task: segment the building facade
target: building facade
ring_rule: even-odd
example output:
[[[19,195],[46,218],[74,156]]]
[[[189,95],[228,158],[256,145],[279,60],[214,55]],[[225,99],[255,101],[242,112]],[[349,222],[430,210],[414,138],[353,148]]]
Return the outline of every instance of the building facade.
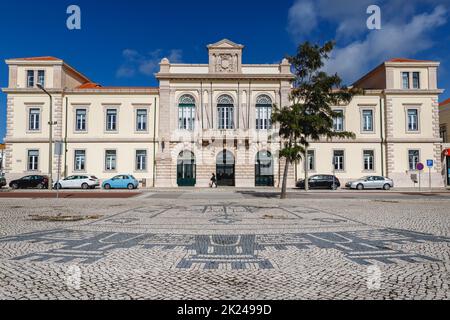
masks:
[[[444,173],[446,186],[450,188],[450,134],[448,130],[450,129],[450,99],[446,100],[439,104],[440,116],[440,136],[443,141],[443,147],[442,156]]]
[[[0,175],[3,175],[4,173],[4,167],[5,151],[5,144],[0,144]]]
[[[41,84],[53,97],[53,141],[62,141],[65,147],[61,157],[53,156],[53,177],[59,168],[63,176],[83,174],[91,174],[103,179],[122,173],[132,173],[149,187],[180,187],[185,186],[208,187],[212,174],[216,174],[219,185],[241,187],[270,186],[279,187],[285,163],[278,156],[282,143],[278,136],[278,127],[270,121],[274,106],[287,106],[293,78],[289,62],[284,58],[279,64],[246,64],[242,62],[244,47],[226,39],[208,46],[208,64],[175,64],[163,58],[157,76],[159,88],[146,87],[134,88],[103,87],[93,82],[60,59],[48,57],[6,60],[9,67],[9,87],[2,90],[7,94],[7,126],[5,167],[8,178],[38,173],[48,174],[49,134],[49,98],[36,84]],[[343,182],[366,175],[384,175],[394,179],[396,186],[413,187],[418,178],[417,163],[432,159],[435,166],[431,169],[432,183],[435,187],[444,185],[439,118],[437,75],[438,62],[404,59],[393,59],[382,64],[357,81],[354,86],[364,89],[364,94],[357,96],[346,106],[333,106],[341,114],[334,120],[334,129],[351,131],[356,134],[356,139],[312,142],[306,160],[290,167],[288,186],[293,187],[296,180],[304,177],[306,167],[310,174],[335,174]]]

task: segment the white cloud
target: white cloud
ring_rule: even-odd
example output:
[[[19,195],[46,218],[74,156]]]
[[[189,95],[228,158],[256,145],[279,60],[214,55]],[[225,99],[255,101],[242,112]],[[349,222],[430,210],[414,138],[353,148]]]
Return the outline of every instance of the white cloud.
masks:
[[[122,53],[124,60],[123,64],[117,69],[116,76],[119,78],[129,78],[133,77],[138,74],[142,74],[144,75],[151,76],[159,70],[159,63],[163,57],[167,56],[170,61],[174,63],[179,63],[182,59],[182,50],[175,49],[169,50],[167,53],[160,49],[150,52],[146,54],[142,54],[137,51],[133,49],[125,49]],[[168,53],[165,55],[163,54]]]
[[[335,38],[340,41],[346,41],[353,40],[367,32],[366,23],[368,16],[366,11],[369,6],[375,4],[380,6],[382,13],[382,21],[394,24],[404,24],[413,16],[417,14],[420,6],[438,6],[443,0],[376,0],[310,0],[295,0],[288,13],[288,31],[295,41],[302,41],[312,36],[320,34],[322,31],[322,24],[326,27],[332,28],[336,30]]]
[[[297,2],[289,9],[288,20],[288,31],[296,37],[302,37],[306,35],[316,28],[318,22],[318,18],[316,13],[316,9],[313,2],[308,0],[295,1]]]
[[[344,47],[337,47],[333,53],[332,57],[325,66],[325,70],[331,73],[337,72],[342,78],[348,82],[352,82],[356,80],[372,67],[381,62],[394,57],[410,57],[419,52],[430,48],[433,44],[430,34],[434,29],[447,23],[447,10],[442,6],[438,6],[430,13],[424,13],[413,16],[409,21],[404,24],[385,24],[381,30],[373,31],[368,32],[367,36],[362,40],[353,42]]]

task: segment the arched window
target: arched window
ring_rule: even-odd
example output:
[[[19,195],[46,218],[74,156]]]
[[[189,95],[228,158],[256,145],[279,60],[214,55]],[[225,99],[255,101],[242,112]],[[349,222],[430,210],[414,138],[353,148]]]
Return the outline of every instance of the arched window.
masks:
[[[218,110],[218,128],[222,130],[230,129],[234,129],[234,101],[232,97],[228,95],[223,95],[218,98],[217,112]]]
[[[271,121],[272,113],[272,104],[273,106],[272,99],[267,95],[261,95],[257,98],[256,107],[256,129],[259,130],[268,130],[272,128],[272,119]]]
[[[274,186],[274,163],[272,155],[269,151],[259,151],[256,157],[255,170],[256,186]]]
[[[195,104],[195,100],[193,96],[189,95],[184,95],[180,97],[179,102],[178,108],[179,116],[179,129],[188,130],[194,130],[195,118],[196,111]]]

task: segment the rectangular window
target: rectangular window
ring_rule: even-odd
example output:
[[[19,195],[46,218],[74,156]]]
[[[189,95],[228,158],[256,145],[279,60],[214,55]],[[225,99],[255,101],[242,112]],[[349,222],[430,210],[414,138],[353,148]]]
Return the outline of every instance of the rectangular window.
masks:
[[[234,129],[234,109],[233,105],[219,105],[218,109],[219,119],[219,129],[221,130]]]
[[[29,88],[33,88],[35,83],[34,76],[34,71],[32,70],[28,70],[27,73],[27,87]]]
[[[372,150],[365,150],[363,151],[364,165],[364,170],[367,171],[374,171],[374,151]]]
[[[117,158],[116,154],[116,150],[107,150],[105,153],[105,170],[108,171],[115,171],[116,169],[116,162]]]
[[[29,131],[39,131],[40,129],[40,109],[36,108],[32,108],[30,109],[29,110]]]
[[[409,72],[402,72],[402,88],[405,89],[409,89],[410,87],[410,76]]]
[[[333,127],[335,131],[339,132],[344,131],[344,115],[343,110],[335,110],[336,113],[338,113],[338,116],[334,117],[333,120]]]
[[[420,73],[418,72],[414,72],[412,73],[413,75],[413,89],[420,89]]]
[[[269,106],[258,106],[257,104],[256,109],[256,129],[259,130],[270,130],[272,127],[271,116],[272,118],[272,108],[269,104]]]
[[[39,151],[37,150],[29,150],[28,153],[28,163],[27,165],[28,171],[36,171],[38,170],[39,156]]]
[[[106,131],[116,131],[117,129],[117,110],[115,109],[108,109],[106,113]]]
[[[418,150],[409,150],[408,153],[409,169],[410,171],[414,171],[417,170],[417,165],[420,161],[420,151]]]
[[[315,171],[315,151],[313,150],[308,150],[307,155],[307,160],[308,170],[311,171]]]
[[[136,131],[147,131],[147,121],[148,113],[146,109],[140,109],[136,111]]]
[[[180,106],[179,104],[179,129],[186,130],[190,130],[190,131],[194,130],[195,118],[195,105],[185,105],[181,104]]]
[[[76,112],[76,131],[82,132],[80,131],[86,131],[86,122],[87,110],[85,109],[77,109]]]
[[[334,169],[337,171],[344,171],[345,167],[344,166],[344,151],[342,150],[335,150],[334,153],[333,159]]]
[[[363,132],[371,132],[374,130],[373,111],[373,110],[368,109],[362,111],[363,123]]]
[[[38,70],[38,74],[37,83],[44,87],[45,87],[45,71],[43,70]]]
[[[75,154],[74,161],[75,161],[74,166],[74,170],[77,171],[84,171],[85,169],[86,151],[84,150],[75,150]]]
[[[407,125],[408,131],[412,132],[417,131],[419,130],[418,113],[418,109],[408,109],[407,112],[407,120],[408,124]]]
[[[147,151],[145,150],[137,150],[136,153],[136,171],[145,171],[147,168]]]

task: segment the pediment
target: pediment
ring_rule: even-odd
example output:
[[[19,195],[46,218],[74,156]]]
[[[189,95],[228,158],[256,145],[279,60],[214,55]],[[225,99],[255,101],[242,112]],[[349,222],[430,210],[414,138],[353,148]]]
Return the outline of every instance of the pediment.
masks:
[[[208,49],[243,49],[244,47],[243,45],[237,44],[227,39],[224,39],[216,43],[208,45]]]

